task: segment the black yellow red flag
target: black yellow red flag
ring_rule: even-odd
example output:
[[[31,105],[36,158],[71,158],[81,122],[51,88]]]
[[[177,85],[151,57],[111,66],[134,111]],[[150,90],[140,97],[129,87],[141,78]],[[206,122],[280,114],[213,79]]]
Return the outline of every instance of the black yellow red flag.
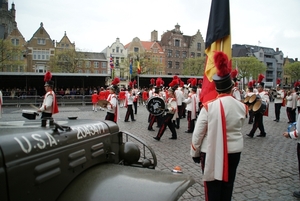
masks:
[[[213,55],[215,51],[221,51],[225,53],[228,57],[231,62],[231,47],[230,24],[230,7],[229,0],[212,0],[210,13],[208,27],[206,36],[205,47],[206,59],[205,70],[203,78],[202,91],[200,97],[201,102],[204,103],[217,97],[217,93],[215,89],[215,85],[211,77],[216,73],[216,68],[213,59]]]

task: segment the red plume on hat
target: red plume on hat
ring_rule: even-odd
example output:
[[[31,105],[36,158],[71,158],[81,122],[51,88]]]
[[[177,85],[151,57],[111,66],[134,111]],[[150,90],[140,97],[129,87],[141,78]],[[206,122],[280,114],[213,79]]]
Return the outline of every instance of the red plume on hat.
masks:
[[[237,77],[238,72],[235,68],[231,73],[231,78],[233,79]]]
[[[192,78],[190,78],[187,80],[187,84],[190,84],[192,80]]]
[[[44,76],[44,81],[47,82],[51,80],[52,76],[51,72],[49,71],[48,70]]]
[[[184,87],[184,83],[181,79],[179,82],[179,86],[182,87]]]
[[[193,87],[197,85],[197,78],[193,78],[191,81],[191,86]]]
[[[162,77],[161,79],[160,77],[156,79],[156,86],[159,87],[163,85],[163,82]]]
[[[294,87],[297,88],[300,86],[300,81],[296,81],[298,82],[295,82]]]
[[[229,74],[230,74],[231,70],[231,65],[228,59],[228,56],[224,53],[220,51],[216,51],[214,55],[214,63],[217,69],[217,75],[221,77],[223,77]]]
[[[111,84],[114,85],[115,85],[119,84],[120,80],[117,76],[116,79],[115,77]]]
[[[276,83],[278,86],[281,82],[280,78],[278,78],[276,82]]]
[[[259,74],[258,79],[258,81],[256,82],[261,83],[264,78],[264,75],[263,74]]]
[[[253,88],[254,83],[252,82],[254,81],[249,81],[248,84],[248,88]]]

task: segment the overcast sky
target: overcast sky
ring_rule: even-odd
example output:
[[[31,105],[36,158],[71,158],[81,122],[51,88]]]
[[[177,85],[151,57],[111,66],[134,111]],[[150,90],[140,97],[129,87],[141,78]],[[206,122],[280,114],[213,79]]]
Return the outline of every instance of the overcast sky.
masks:
[[[19,29],[25,38],[25,40],[29,40],[39,27],[42,21],[45,28],[52,40],[60,41],[63,36],[65,31],[71,42],[75,42],[77,48],[83,51],[88,51],[99,52],[111,45],[119,38],[121,43],[125,45],[130,42],[136,37],[143,41],[149,41],[153,30],[158,31],[159,38],[166,30],[172,30],[177,23],[181,26],[181,31],[186,35],[193,36],[199,29],[205,41],[209,15],[211,0],[95,0],[8,0],[10,9],[13,1],[17,10],[16,19]],[[284,57],[295,58],[300,58],[300,14],[299,10],[300,6],[300,0],[253,0],[249,1],[245,0],[230,0],[232,44],[243,44],[256,45],[273,48],[274,50],[278,47],[284,54]]]

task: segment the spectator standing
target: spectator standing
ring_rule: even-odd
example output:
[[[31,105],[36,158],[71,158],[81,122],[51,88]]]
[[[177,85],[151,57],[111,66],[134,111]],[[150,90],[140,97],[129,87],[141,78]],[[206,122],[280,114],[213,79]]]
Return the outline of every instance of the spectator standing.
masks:
[[[91,97],[92,104],[93,106],[92,105],[92,110],[95,112],[97,112],[97,106],[99,99],[99,97],[96,90],[94,90],[94,92]]]

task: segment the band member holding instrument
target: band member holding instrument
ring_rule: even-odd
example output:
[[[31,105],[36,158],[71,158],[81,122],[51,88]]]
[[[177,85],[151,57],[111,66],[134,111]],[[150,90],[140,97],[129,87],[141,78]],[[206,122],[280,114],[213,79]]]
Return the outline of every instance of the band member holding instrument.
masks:
[[[161,127],[160,128],[156,137],[152,137],[156,140],[159,141],[164,133],[166,129],[166,127],[167,125],[172,133],[172,137],[168,139],[172,139],[175,140],[177,139],[177,135],[176,130],[172,121],[173,117],[176,112],[177,108],[177,104],[175,96],[175,89],[171,87],[169,87],[168,91],[168,95],[167,108],[165,109],[166,113],[166,114],[163,118]]]
[[[197,92],[197,88],[196,83],[197,85],[197,80],[195,77],[191,82],[192,87],[191,91],[188,95],[187,99],[186,99],[183,101],[187,104],[186,108],[187,112],[188,128],[188,130],[184,132],[186,133],[193,133],[195,125],[195,122],[197,114],[198,108],[198,104],[196,92]]]
[[[156,121],[157,123],[157,127],[160,127],[161,125],[162,115],[158,115],[156,116],[152,114],[150,114],[150,121],[148,126],[148,130],[151,131],[156,131],[153,129],[153,125]],[[159,97],[161,98],[159,94],[159,88],[157,87],[155,87],[154,92],[152,97]]]
[[[289,121],[288,123],[292,123],[296,122],[296,116],[297,100],[297,95],[295,89],[293,88],[292,90],[287,93],[286,100],[287,100],[286,111]]]
[[[275,111],[275,115],[276,119],[274,119],[274,121],[279,122],[280,118],[280,112],[282,104],[284,97],[284,91],[280,88],[281,84],[280,85],[280,80],[278,77],[277,82],[276,90],[274,98]]]
[[[129,86],[128,91],[126,95],[125,102],[125,107],[127,108],[127,112],[126,113],[124,122],[129,122],[129,117],[131,117],[131,121],[137,121],[134,118],[133,105],[134,97],[132,87],[131,89]]]
[[[255,137],[266,137],[266,134],[263,123],[263,113],[259,112],[256,112],[254,115],[254,123],[252,129],[249,134],[245,134],[252,139],[257,129],[258,127],[260,131],[260,134]],[[263,100],[266,104],[266,106],[269,102],[269,97],[268,92],[264,91],[264,82],[262,81],[264,77],[261,73],[259,76],[257,90],[258,90],[258,94],[262,102]]]
[[[253,81],[249,81],[248,84],[248,90],[244,97],[246,101],[246,99],[248,96],[249,98],[256,93],[253,92]],[[249,108],[249,117],[248,124],[252,124],[253,122],[254,115],[252,109]]]

